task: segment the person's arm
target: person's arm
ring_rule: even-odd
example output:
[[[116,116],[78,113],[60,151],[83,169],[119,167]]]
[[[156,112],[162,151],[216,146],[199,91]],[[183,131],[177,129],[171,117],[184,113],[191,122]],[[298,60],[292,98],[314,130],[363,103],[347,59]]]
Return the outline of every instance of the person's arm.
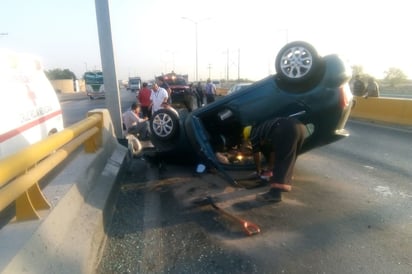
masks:
[[[161,104],[162,107],[167,107],[168,105],[168,100],[169,96],[167,91],[164,89],[166,92],[164,93],[163,100]]]
[[[138,117],[138,123],[140,123],[144,122],[148,120],[148,117],[142,117],[144,118]]]

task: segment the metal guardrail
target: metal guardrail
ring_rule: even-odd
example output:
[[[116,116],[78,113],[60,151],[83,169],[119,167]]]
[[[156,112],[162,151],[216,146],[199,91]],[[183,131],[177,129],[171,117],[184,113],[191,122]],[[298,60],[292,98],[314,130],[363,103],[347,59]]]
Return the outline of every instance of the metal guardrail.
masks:
[[[45,209],[49,209],[50,205],[41,191],[38,182],[41,179],[61,163],[74,151],[83,144],[86,152],[90,153],[95,152],[102,144],[102,136],[103,114],[98,112],[89,113],[89,117],[45,139],[1,160],[0,161],[0,212],[14,202],[16,206],[16,219],[19,221],[35,219],[39,219],[38,210]]]

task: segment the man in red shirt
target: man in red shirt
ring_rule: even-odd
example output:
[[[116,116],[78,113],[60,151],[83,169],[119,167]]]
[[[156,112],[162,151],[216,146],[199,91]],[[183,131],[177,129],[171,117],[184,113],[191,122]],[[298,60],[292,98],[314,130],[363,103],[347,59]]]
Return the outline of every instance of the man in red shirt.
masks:
[[[151,103],[150,97],[151,95],[151,89],[148,88],[148,84],[145,82],[144,82],[137,96],[137,98],[141,106],[142,116],[150,118],[151,116],[151,109],[150,111]]]

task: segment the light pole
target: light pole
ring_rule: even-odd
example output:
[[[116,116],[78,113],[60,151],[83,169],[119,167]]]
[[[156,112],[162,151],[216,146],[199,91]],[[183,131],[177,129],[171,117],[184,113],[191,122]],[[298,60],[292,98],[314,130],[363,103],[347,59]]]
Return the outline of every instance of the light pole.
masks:
[[[195,27],[195,52],[196,58],[195,56],[196,63],[196,67],[195,71],[196,77],[196,83],[198,80],[198,23],[207,20],[211,18],[205,18],[199,21],[196,21],[190,18],[186,17],[181,17],[182,19],[187,20],[193,23],[194,23]]]

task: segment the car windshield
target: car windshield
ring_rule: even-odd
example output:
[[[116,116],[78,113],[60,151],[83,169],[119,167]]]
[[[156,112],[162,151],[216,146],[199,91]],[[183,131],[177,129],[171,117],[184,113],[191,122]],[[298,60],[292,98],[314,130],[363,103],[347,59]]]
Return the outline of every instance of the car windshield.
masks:
[[[101,72],[86,72],[84,76],[84,77],[86,84],[103,84],[103,73]]]
[[[168,79],[166,80],[167,84],[172,85],[187,85],[186,81],[184,80],[186,79],[180,78],[170,78],[172,79]]]

